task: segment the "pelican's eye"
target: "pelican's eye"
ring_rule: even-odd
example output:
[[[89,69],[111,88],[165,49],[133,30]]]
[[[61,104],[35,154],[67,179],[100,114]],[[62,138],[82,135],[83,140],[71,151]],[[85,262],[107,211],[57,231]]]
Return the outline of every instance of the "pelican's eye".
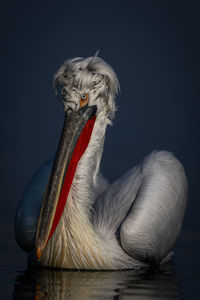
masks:
[[[85,106],[88,102],[89,98],[88,94],[86,94],[82,95],[82,98],[80,100],[80,105],[81,107]]]
[[[84,94],[81,99],[84,100],[88,97],[86,96],[88,95]]]

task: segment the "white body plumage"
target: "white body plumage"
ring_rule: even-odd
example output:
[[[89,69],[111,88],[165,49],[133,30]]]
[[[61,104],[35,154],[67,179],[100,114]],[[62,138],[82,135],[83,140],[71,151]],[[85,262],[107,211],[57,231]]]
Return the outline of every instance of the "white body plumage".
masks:
[[[62,92],[65,110],[78,111],[84,94],[89,96],[88,106],[97,105],[96,119],[89,143],[77,166],[65,207],[57,227],[44,249],[41,257],[38,263],[45,266],[78,269],[125,269],[145,267],[153,263],[161,263],[168,257],[180,231],[187,200],[187,182],[183,167],[173,154],[165,151],[155,151],[145,158],[142,163],[129,171],[114,183],[110,184],[100,175],[99,168],[102,155],[106,128],[115,112],[115,105],[114,98],[119,86],[116,75],[111,67],[98,57],[93,57],[86,59],[75,59],[67,61],[58,71],[55,76],[55,88],[59,83],[62,87]],[[20,218],[16,218],[16,229],[20,222]],[[33,249],[29,259],[34,260]]]

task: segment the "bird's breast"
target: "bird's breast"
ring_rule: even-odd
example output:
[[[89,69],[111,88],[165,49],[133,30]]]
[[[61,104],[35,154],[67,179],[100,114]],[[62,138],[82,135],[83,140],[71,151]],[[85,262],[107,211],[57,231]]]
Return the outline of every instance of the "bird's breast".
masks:
[[[95,233],[91,223],[87,220],[80,216],[72,217],[72,212],[69,213],[69,204],[67,211],[63,215],[52,237],[49,241],[43,253],[41,258],[40,263],[45,266],[73,269],[113,269],[112,260],[108,259],[108,255],[105,255],[104,249],[100,245],[104,243]],[[75,208],[71,208],[72,210]]]

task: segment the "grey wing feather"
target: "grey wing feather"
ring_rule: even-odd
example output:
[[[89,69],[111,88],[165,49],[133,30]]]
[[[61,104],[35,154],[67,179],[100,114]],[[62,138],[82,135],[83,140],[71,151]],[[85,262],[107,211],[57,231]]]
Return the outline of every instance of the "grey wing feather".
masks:
[[[99,233],[104,236],[112,234],[114,232],[120,231],[120,243],[125,252],[131,256],[141,261],[150,262],[159,262],[169,253],[175,242],[179,233],[182,223],[187,201],[187,182],[183,168],[179,161],[171,153],[164,151],[155,151],[148,156],[144,160],[139,166],[129,171],[120,179],[113,183],[95,203],[94,224]]]
[[[135,199],[142,181],[141,172],[140,167],[135,167],[126,173],[120,178],[110,185],[104,192],[96,201],[93,208],[93,212],[92,216],[95,229],[105,238],[116,233],[117,230],[121,223],[122,223]]]

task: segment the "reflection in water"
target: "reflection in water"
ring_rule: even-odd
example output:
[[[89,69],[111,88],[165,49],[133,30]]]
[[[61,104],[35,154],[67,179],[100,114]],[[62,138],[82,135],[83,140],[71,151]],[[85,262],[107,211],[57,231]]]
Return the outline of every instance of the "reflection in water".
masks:
[[[126,299],[143,300],[159,298],[160,299],[179,299],[179,295],[178,286],[172,272],[161,271],[157,271],[145,273],[133,271],[134,270],[128,271],[97,272],[90,271],[88,272],[84,271],[80,272],[76,271],[65,271],[46,269],[29,269],[20,273],[16,278],[13,294],[13,299],[33,299],[37,300],[42,299],[50,299],[54,300],[59,299],[70,299],[74,300],[89,299]]]

